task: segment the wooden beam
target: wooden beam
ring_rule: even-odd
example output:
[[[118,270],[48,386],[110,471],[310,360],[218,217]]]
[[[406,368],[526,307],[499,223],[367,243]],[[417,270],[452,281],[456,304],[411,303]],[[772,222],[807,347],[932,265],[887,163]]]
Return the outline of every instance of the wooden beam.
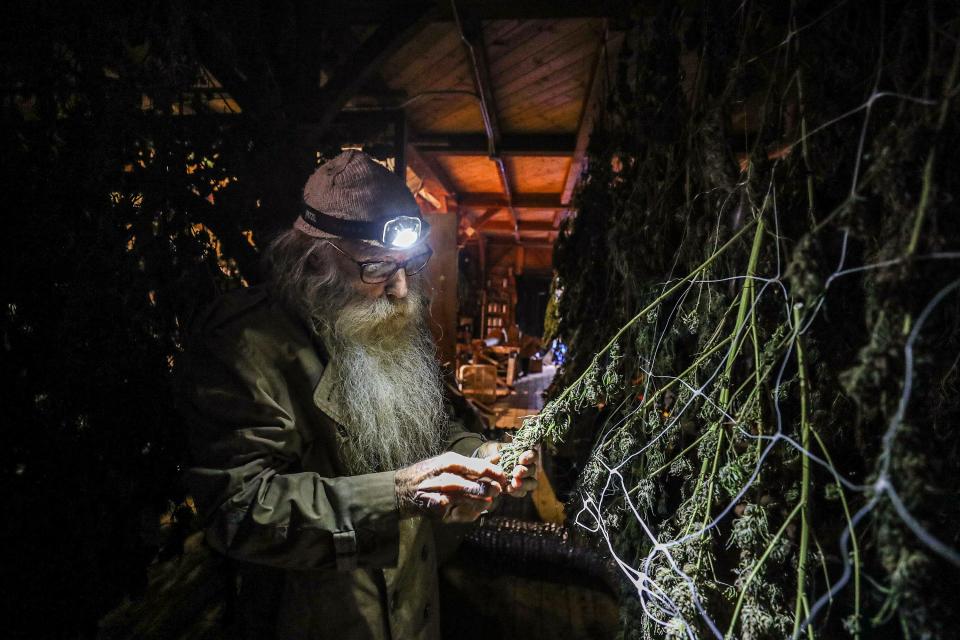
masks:
[[[495,163],[506,201],[506,208],[509,212],[514,226],[514,239],[519,243],[518,214],[512,203],[512,188],[506,166],[500,153],[501,141],[501,133],[493,91],[480,20],[472,16],[461,16],[457,6],[457,0],[451,0],[451,7],[461,38],[467,49],[467,58],[471,68],[476,91],[480,98],[481,113],[488,142],[488,156]]]
[[[557,209],[562,208],[560,194],[550,193],[514,194],[510,203],[508,203],[505,196],[500,193],[475,192],[473,193],[461,193],[458,200],[461,207],[481,208],[485,209],[494,207],[505,208],[512,205],[516,209]]]
[[[459,204],[454,196],[444,196],[443,210],[446,212],[455,211],[459,214],[460,212]],[[470,212],[467,212],[468,216],[470,215]]]
[[[518,227],[519,219],[518,213],[513,203],[513,199],[511,187],[505,164],[502,157],[497,156],[492,159],[496,165],[507,203],[506,208],[510,215],[513,227],[513,234],[516,241],[520,240]]]
[[[406,149],[406,160],[412,170],[426,181],[431,180],[437,184],[445,193],[441,195],[456,195],[456,190],[452,180],[437,160],[433,157],[420,153],[414,145],[407,144]]]
[[[406,179],[407,159],[407,137],[408,133],[405,115],[400,111],[394,121],[394,173],[404,180]]]
[[[522,239],[518,244],[528,249],[547,249],[551,250],[555,247],[552,242],[541,240]],[[491,237],[486,240],[486,246],[500,247],[511,246],[517,246],[518,243],[512,241],[506,242],[501,241],[497,242],[494,238],[496,237]]]
[[[556,231],[551,221],[527,221],[521,220],[518,225],[518,229],[521,234],[526,233],[539,233],[552,232]],[[513,233],[513,228],[511,224],[502,223],[489,223],[483,229],[484,232],[501,233]]]
[[[372,34],[361,43],[357,51],[353,52],[345,63],[333,71],[330,79],[318,99],[309,99],[300,106],[300,115],[302,119],[315,121],[321,129],[326,129],[345,105],[386,60],[423,29],[435,16],[435,7],[428,5],[417,6],[416,10],[394,5],[385,14],[381,14],[380,24]]]
[[[555,244],[548,242],[544,242],[522,241],[521,245],[528,249],[554,250]]]
[[[525,232],[536,233],[551,232],[555,231],[551,221],[520,221],[520,231]]]
[[[582,169],[588,143],[597,116],[602,106],[602,102],[606,88],[606,78],[605,69],[610,49],[616,49],[622,41],[622,33],[618,34],[615,45],[608,46],[608,42],[612,43],[608,30],[605,25],[598,47],[589,82],[588,89],[579,122],[574,154],[568,170],[561,198],[562,206],[568,206]]]
[[[216,20],[212,18],[197,25],[198,34],[195,40],[200,61],[219,82],[222,87],[221,92],[228,93],[239,105],[242,111],[257,117],[268,116],[271,110],[276,108],[281,100],[274,84],[264,80],[260,67],[264,65],[242,65],[238,50],[229,34],[224,31]]]
[[[478,249],[481,278],[481,287],[484,291],[486,288],[486,269],[487,247],[486,239],[483,234],[477,234]]]
[[[535,156],[568,157],[575,153],[577,139],[575,135],[563,134],[502,134],[499,150],[500,155],[519,156]],[[411,134],[407,136],[420,153],[430,153],[446,155],[487,155],[489,150],[488,139],[484,134],[430,135],[419,135],[415,137]]]
[[[461,38],[467,50],[467,59],[470,66],[476,92],[480,99],[481,114],[488,143],[488,155],[496,158],[501,142],[501,132],[490,77],[489,66],[483,44],[482,29],[479,19],[469,14],[463,15],[458,8],[457,0],[451,0],[450,6]]]
[[[473,222],[473,228],[479,231],[482,227],[494,217],[502,208],[497,207],[493,207],[488,209],[478,218]]]

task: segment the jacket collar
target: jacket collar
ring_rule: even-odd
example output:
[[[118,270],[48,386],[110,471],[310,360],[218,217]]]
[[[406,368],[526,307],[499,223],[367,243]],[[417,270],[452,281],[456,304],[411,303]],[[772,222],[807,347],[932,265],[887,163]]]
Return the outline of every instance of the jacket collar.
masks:
[[[313,399],[315,406],[337,423],[342,426],[346,424],[340,403],[334,389],[335,380],[339,374],[335,363],[329,356],[329,352],[322,339],[308,322],[297,314],[292,312],[282,301],[272,296],[268,293],[271,304],[287,318],[291,324],[299,328],[306,342],[312,345],[322,367],[318,382],[314,388]]]
[[[334,389],[334,383],[339,373],[337,370],[336,363],[328,359],[324,367],[319,381],[315,388],[313,396],[314,404],[336,422],[340,425],[346,424],[341,407]]]

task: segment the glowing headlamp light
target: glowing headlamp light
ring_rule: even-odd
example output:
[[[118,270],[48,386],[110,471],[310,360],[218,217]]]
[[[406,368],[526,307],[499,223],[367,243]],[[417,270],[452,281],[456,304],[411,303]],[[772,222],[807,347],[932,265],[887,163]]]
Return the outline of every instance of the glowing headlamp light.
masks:
[[[410,215],[401,215],[390,218],[385,221],[363,221],[349,220],[332,216],[314,208],[304,202],[304,210],[300,218],[307,224],[317,229],[339,237],[378,242],[385,247],[393,249],[406,249],[426,238],[429,232],[430,225],[419,217]]]
[[[399,216],[385,222],[383,226],[382,242],[386,247],[402,249],[410,247],[420,239],[422,226],[420,219],[412,216]]]

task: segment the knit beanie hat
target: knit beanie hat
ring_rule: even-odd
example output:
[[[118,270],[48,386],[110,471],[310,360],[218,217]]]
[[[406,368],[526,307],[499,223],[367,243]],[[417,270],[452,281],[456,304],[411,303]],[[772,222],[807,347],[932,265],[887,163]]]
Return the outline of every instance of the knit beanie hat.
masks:
[[[406,248],[420,243],[428,234],[429,226],[421,217],[419,206],[402,179],[361,151],[348,150],[320,166],[308,179],[303,192],[304,210],[294,223],[295,228],[311,236],[319,238],[352,238],[385,248]]]

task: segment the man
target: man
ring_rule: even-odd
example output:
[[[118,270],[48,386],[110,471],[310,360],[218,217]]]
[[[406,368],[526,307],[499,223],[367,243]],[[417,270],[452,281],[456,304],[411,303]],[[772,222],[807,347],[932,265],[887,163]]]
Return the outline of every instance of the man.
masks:
[[[303,214],[264,252],[268,283],[222,296],[196,323],[189,347],[182,404],[190,425],[194,464],[187,474],[188,484],[208,524],[207,539],[216,550],[241,562],[237,635],[252,638],[414,639],[439,637],[435,547],[428,519],[440,522],[474,522],[501,492],[520,497],[534,487],[536,453],[527,451],[509,479],[497,464],[496,446],[473,433],[453,433],[444,406],[441,379],[423,313],[425,305],[419,273],[432,255],[424,240],[429,230],[404,182],[363,153],[349,150],[319,168],[305,184]]]

